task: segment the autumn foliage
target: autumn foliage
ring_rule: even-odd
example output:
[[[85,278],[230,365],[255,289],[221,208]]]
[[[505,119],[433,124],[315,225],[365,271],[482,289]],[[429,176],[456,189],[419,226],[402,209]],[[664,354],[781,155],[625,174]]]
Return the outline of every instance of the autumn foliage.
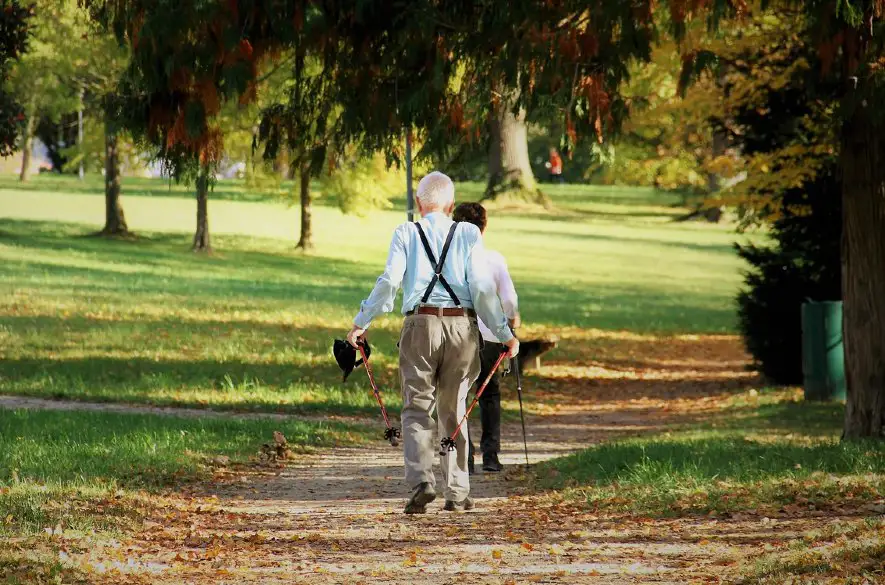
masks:
[[[10,63],[14,59],[25,50],[28,31],[28,21],[32,13],[32,7],[15,0],[1,0],[0,5],[0,156],[6,156],[11,154],[17,134],[18,126],[24,118],[22,109],[4,89]]]

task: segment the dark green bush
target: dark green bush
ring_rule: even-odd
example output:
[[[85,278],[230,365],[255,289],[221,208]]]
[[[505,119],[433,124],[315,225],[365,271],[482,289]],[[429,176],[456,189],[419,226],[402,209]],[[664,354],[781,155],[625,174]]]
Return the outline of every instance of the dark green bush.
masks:
[[[803,189],[786,192],[781,205],[783,216],[772,224],[773,247],[736,246],[739,255],[752,266],[745,276],[746,288],[738,294],[739,323],[746,347],[753,357],[757,368],[770,380],[778,384],[800,384],[802,380],[801,329],[801,305],[808,300],[828,301],[841,299],[840,239],[841,235],[841,185],[831,167]]]

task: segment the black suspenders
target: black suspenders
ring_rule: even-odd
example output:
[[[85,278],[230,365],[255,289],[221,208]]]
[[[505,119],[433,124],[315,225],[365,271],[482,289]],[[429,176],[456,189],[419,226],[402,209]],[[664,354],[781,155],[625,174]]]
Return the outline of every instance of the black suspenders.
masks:
[[[449,295],[456,306],[460,307],[461,303],[459,299],[445,279],[442,274],[443,267],[458,224],[454,222],[449,231],[438,262],[437,262],[424,231],[419,223],[415,222],[422,244],[434,270],[434,274],[422,298],[421,303],[423,304],[427,302],[437,282],[441,284]]]

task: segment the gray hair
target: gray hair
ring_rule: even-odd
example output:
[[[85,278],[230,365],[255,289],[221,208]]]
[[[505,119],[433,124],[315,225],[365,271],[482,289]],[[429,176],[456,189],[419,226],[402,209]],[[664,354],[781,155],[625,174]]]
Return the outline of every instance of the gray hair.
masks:
[[[454,202],[455,190],[453,181],[446,175],[438,171],[434,171],[425,176],[419,183],[417,191],[417,198],[422,203],[423,207],[430,209],[442,209]]]

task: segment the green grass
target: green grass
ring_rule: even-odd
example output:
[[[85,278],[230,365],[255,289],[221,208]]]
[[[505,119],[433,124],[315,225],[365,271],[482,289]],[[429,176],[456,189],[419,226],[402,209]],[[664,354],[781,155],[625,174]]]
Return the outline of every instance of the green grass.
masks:
[[[104,178],[100,175],[87,175],[82,182],[76,175],[60,175],[53,173],[46,173],[32,176],[26,183],[21,183],[16,175],[0,174],[0,191],[12,191],[29,193],[50,192],[69,195],[102,195],[104,191]],[[194,191],[193,186],[160,179],[136,177],[124,177],[123,182],[124,194],[128,196],[143,197],[193,197]],[[212,193],[214,199],[233,201],[265,201],[273,198],[275,194],[267,192],[258,192],[248,187],[243,180],[218,180]],[[290,180],[282,184],[282,189],[290,189],[295,186]]]
[[[843,405],[794,402],[778,390],[749,403],[740,397],[731,400],[713,420],[691,425],[666,433],[602,444],[544,464],[539,472],[543,486],[567,488],[567,497],[584,501],[588,506],[623,511],[644,515],[674,515],[740,512],[773,513],[784,506],[797,506],[805,510],[842,505],[856,505],[877,499],[885,488],[885,446],[880,442],[839,442]]]
[[[209,208],[217,253],[208,257],[187,252],[193,220],[193,200],[171,197],[132,196],[124,199],[128,221],[140,236],[135,241],[111,241],[87,236],[104,217],[99,182],[90,179],[83,187],[88,193],[56,193],[77,181],[62,177],[38,177],[28,191],[13,190],[13,181],[0,184],[0,387],[6,392],[36,396],[299,413],[317,411],[375,414],[375,404],[360,373],[343,385],[330,355],[331,339],[341,337],[384,263],[391,230],[403,219],[400,213],[377,212],[362,220],[323,206],[315,212],[318,253],[309,257],[293,251],[297,213],[280,204],[213,200]],[[487,238],[490,246],[506,253],[518,287],[528,334],[555,334],[567,331],[606,330],[654,334],[731,332],[734,326],[733,298],[739,282],[739,262],[729,246],[735,235],[726,227],[676,223],[629,214],[635,210],[668,209],[673,198],[650,191],[562,186],[552,192],[560,210],[540,217],[521,216],[519,210],[493,214]],[[394,412],[400,406],[395,367],[395,340],[401,318],[395,315],[378,320],[371,333],[382,386]],[[624,212],[622,217],[580,211],[613,205]],[[126,180],[137,193],[151,192],[142,182]],[[467,183],[458,188],[476,196],[479,186]],[[576,348],[562,347],[562,356],[574,356]]]
[[[41,531],[63,520],[65,529],[82,531],[98,527],[111,518],[115,523],[125,509],[113,500],[118,489],[123,489],[131,500],[133,490],[155,490],[180,482],[204,477],[210,473],[213,459],[223,455],[233,463],[242,462],[257,454],[261,444],[272,440],[273,431],[280,430],[295,449],[317,445],[354,444],[368,436],[368,430],[362,426],[295,420],[250,419],[246,420],[216,417],[195,419],[170,416],[82,412],[0,410],[0,536],[5,532],[29,533]]]

